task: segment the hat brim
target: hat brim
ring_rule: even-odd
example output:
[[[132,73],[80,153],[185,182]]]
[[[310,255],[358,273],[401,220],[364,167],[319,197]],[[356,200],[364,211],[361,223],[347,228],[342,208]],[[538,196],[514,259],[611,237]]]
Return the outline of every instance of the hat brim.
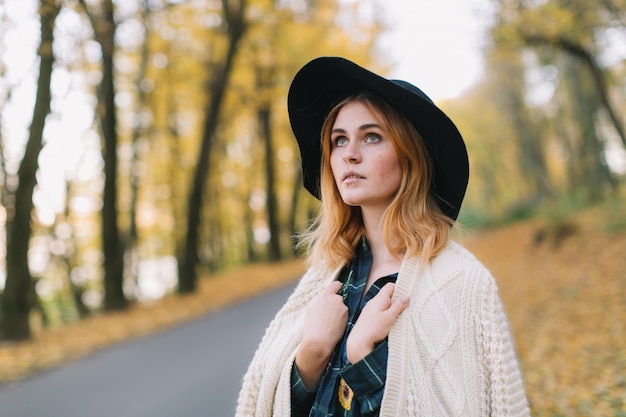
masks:
[[[418,88],[404,81],[386,79],[346,59],[338,57],[322,57],[313,60],[300,69],[292,81],[288,96],[288,109],[291,126],[300,149],[304,187],[316,198],[320,199],[321,137],[321,130],[326,116],[333,106],[350,94],[359,91],[370,91],[388,101],[406,116],[420,134],[425,142],[433,163],[434,168],[432,190],[442,210],[446,215],[455,220],[458,216],[465,193],[469,177],[469,165],[466,146],[460,133],[452,121]]]

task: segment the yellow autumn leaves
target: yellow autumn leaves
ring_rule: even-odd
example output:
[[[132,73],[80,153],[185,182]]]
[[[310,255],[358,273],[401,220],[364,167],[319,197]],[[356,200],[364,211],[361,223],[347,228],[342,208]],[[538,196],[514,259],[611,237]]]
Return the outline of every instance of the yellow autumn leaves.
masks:
[[[468,237],[466,244],[490,269],[496,278],[515,335],[524,374],[528,395],[534,416],[626,416],[626,230],[607,226],[605,210],[597,208],[556,225],[538,221],[526,222],[484,234],[476,238]],[[564,235],[558,232],[564,228],[568,230]]]

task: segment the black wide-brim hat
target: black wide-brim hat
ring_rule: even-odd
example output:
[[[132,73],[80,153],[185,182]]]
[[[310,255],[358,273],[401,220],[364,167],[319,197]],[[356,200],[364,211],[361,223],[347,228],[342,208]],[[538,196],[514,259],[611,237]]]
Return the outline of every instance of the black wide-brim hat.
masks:
[[[338,57],[321,57],[311,61],[301,68],[292,81],[288,96],[288,109],[291,126],[300,148],[304,187],[314,196],[320,200],[321,132],[325,118],[332,107],[352,93],[363,91],[372,92],[394,105],[400,112],[406,116],[423,138],[433,163],[433,177],[432,190],[443,212],[455,221],[458,216],[469,180],[469,165],[466,146],[460,133],[454,124],[432,101],[425,93],[415,86],[405,81],[386,79],[346,59]]]

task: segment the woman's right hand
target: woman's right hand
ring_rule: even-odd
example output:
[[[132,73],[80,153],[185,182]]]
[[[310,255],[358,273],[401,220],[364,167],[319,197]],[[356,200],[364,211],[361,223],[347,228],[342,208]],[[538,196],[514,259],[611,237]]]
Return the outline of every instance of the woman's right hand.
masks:
[[[337,344],[345,332],[348,318],[348,309],[343,301],[343,297],[338,294],[342,286],[342,282],[334,281],[319,293],[307,309],[304,320],[302,340],[295,360],[298,372],[308,390],[316,386],[324,372]]]

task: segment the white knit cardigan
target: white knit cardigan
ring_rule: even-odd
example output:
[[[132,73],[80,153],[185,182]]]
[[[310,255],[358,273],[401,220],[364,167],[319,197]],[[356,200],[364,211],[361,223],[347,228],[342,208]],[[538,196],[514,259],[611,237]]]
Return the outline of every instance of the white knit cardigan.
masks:
[[[418,258],[406,258],[403,262],[397,279],[394,297],[404,294],[411,296],[410,306],[397,319],[389,334],[389,354],[386,383],[380,413],[380,417],[417,416],[477,416],[526,416],[530,415],[519,367],[507,319],[502,307],[495,282],[488,270],[472,255],[458,244],[452,242],[430,262],[422,265]],[[306,272],[292,294],[267,329],[244,378],[237,406],[236,417],[290,417],[290,378],[292,366],[301,337],[304,313],[310,301],[329,283],[337,278],[341,268],[334,270],[315,267]]]

